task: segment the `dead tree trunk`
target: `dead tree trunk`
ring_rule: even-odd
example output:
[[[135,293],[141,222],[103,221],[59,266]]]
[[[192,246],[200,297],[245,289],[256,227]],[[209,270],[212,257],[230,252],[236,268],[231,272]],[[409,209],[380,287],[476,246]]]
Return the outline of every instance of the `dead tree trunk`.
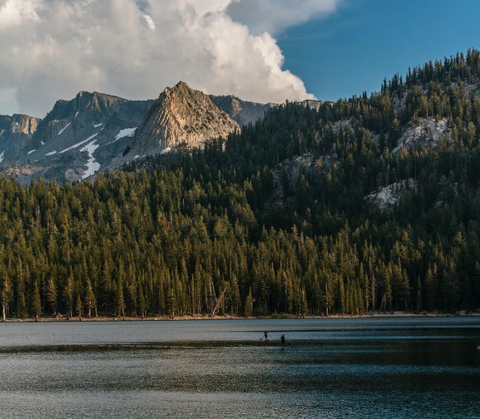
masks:
[[[212,312],[211,316],[214,316],[217,311],[219,308],[226,292],[227,291],[227,287],[226,286],[219,298],[217,299],[216,304]]]

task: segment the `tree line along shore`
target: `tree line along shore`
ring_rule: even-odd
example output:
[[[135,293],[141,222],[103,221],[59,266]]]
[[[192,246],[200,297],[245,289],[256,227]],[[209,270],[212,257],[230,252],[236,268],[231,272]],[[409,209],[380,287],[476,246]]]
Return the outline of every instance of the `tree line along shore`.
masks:
[[[61,314],[66,318],[106,316],[141,318],[194,316],[198,315],[267,316],[280,312],[292,316],[364,315],[370,312],[405,312],[476,313],[480,307],[480,146],[479,51],[472,50],[410,70],[404,78],[396,75],[377,92],[312,108],[292,102],[269,110],[264,119],[223,140],[209,142],[203,150],[184,150],[137,160],[120,171],[97,175],[95,180],[60,186],[53,181],[47,184],[40,178],[23,187],[15,178],[0,175],[0,297],[3,319],[41,318]],[[433,146],[420,142],[414,147],[396,146],[407,130],[423,122],[444,120],[449,132]],[[367,197],[388,187],[397,193],[396,201],[387,208],[376,207]],[[308,156],[309,164],[294,165],[299,156]]]

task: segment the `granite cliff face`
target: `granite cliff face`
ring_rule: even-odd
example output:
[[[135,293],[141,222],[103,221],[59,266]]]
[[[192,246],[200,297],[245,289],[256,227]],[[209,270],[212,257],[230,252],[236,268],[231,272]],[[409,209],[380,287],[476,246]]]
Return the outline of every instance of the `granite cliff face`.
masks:
[[[165,89],[150,109],[136,133],[133,148],[142,154],[148,154],[170,148],[183,143],[190,147],[202,147],[208,139],[221,138],[226,138],[229,134],[240,131],[239,125],[224,111],[218,108],[212,101],[209,96],[199,91],[191,89],[187,84],[180,82],[174,87]]]
[[[245,126],[249,124],[253,124],[264,117],[265,113],[272,107],[277,105],[270,103],[266,104],[262,104],[244,101],[234,96],[214,96],[210,96],[213,103],[219,108],[225,111],[241,127]]]
[[[7,159],[10,160],[15,160],[21,156],[23,148],[28,147],[37,129],[40,119],[24,115],[15,114],[12,116],[0,116],[0,163]]]

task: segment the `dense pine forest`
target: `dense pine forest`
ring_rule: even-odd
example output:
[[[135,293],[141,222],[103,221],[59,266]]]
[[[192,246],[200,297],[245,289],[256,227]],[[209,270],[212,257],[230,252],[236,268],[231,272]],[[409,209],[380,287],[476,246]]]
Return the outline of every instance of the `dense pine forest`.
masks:
[[[225,140],[208,143],[204,150],[184,150],[135,161],[122,171],[97,175],[96,180],[62,186],[38,179],[25,188],[14,178],[0,177],[0,295],[4,319],[46,316],[170,316],[203,314],[262,315],[360,315],[374,311],[401,311],[477,312],[480,308],[480,51],[471,50],[467,53],[425,64],[383,83],[379,92],[314,107],[291,103],[271,109],[262,120]],[[424,122],[445,120],[448,134],[430,146],[425,138],[411,146],[397,146],[406,131]],[[390,206],[379,206],[371,196],[387,188],[395,197]]]

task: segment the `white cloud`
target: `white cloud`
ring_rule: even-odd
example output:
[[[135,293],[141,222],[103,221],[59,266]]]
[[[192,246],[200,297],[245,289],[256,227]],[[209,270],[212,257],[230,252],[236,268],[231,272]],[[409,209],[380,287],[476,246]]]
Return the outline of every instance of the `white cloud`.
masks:
[[[17,97],[17,92],[15,88],[8,88],[6,89],[0,89],[0,115],[10,114],[11,115],[18,112],[18,105],[16,97]]]
[[[146,13],[143,17],[146,23],[151,30],[154,31],[156,30],[156,25],[152,18],[148,15]]]
[[[228,7],[228,13],[235,20],[247,25],[253,34],[258,34],[266,31],[272,34],[275,34],[289,27],[303,23],[313,18],[335,11],[341,0],[233,0]]]
[[[25,22],[32,21],[34,22],[40,20],[36,11],[36,7],[39,3],[35,0],[8,0],[0,2],[0,28],[5,29],[10,29],[16,27],[18,27]]]
[[[0,0],[0,92],[4,109],[6,96],[12,99],[12,109],[37,116],[44,116],[58,98],[71,99],[79,90],[96,90],[133,99],[154,98],[167,86],[171,86],[182,80],[194,87],[215,94],[234,94],[244,99],[265,102],[310,98],[301,79],[282,68],[283,56],[275,40],[267,31],[274,34],[286,27],[296,24],[333,9],[339,0],[265,0],[261,1],[241,0]],[[10,97],[15,91],[15,100]]]

